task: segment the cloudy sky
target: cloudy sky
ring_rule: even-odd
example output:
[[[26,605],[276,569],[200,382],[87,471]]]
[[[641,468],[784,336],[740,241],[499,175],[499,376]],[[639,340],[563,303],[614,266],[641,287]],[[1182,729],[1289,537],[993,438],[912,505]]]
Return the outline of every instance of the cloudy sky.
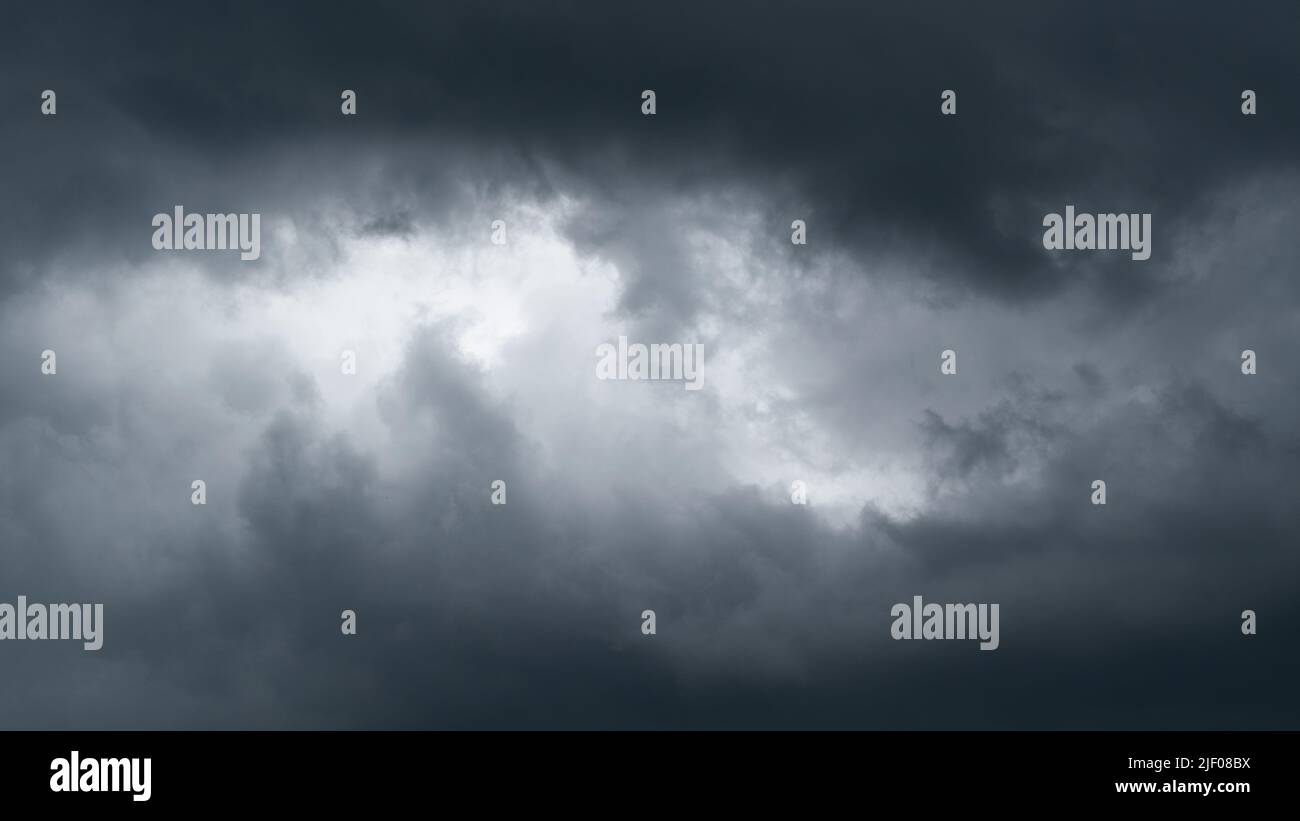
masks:
[[[231,4],[219,13],[52,3],[9,16],[0,44],[0,601],[103,602],[104,649],[86,653],[77,642],[0,642],[0,726],[17,728],[1299,728],[1300,488],[1300,212],[1300,9],[1292,4],[807,3],[511,3]],[[1070,205],[1082,211],[1152,213],[1152,257],[1043,250],[1042,217]],[[151,218],[179,204],[189,211],[261,213],[262,256],[153,250]],[[972,641],[892,641],[890,607],[913,599],[1000,604],[1000,649],[982,653]],[[596,379],[596,347],[618,339],[704,344],[704,386]],[[957,90],[957,116],[939,115],[941,90]],[[357,91],[357,116],[340,113],[341,90]],[[1258,612],[1258,635],[1241,635],[1242,610]],[[1258,115],[1241,115],[1241,90],[1257,92]],[[957,351],[957,375],[939,373],[942,350]],[[1107,505],[1090,504],[1092,480],[1107,481]],[[41,115],[41,90],[57,91],[57,114]],[[341,610],[357,612],[357,635],[341,635]],[[490,483],[507,482],[507,505],[490,504]],[[207,505],[191,505],[192,480],[207,482]],[[789,242],[794,219],[807,221],[807,245]],[[1258,353],[1258,374],[1240,373],[1245,348]],[[642,90],[657,92],[657,114],[641,114]],[[656,610],[657,634],[642,635],[642,610]],[[41,374],[44,349],[57,352],[57,375]],[[791,504],[793,481],[807,483],[808,505]],[[341,373],[342,351],[356,352],[356,374]],[[506,245],[490,242],[496,219],[507,223]]]

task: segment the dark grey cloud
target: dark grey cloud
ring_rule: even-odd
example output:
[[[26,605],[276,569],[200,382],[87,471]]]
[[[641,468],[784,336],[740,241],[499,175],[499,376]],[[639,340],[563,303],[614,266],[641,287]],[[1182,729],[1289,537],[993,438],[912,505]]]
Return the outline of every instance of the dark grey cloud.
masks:
[[[246,456],[243,478],[232,494],[244,532],[223,536],[196,517],[166,526],[181,560],[164,589],[146,584],[131,567],[107,566],[79,580],[67,572],[87,563],[33,529],[13,541],[35,566],[9,568],[33,594],[106,598],[113,639],[92,668],[81,654],[15,646],[20,674],[6,678],[6,704],[30,706],[53,681],[63,711],[13,709],[9,726],[716,726],[984,727],[989,726],[1290,726],[1296,717],[1279,684],[1296,672],[1285,636],[1295,626],[1293,507],[1277,487],[1293,488],[1294,438],[1263,449],[1255,426],[1196,389],[1175,390],[1065,438],[1043,437],[1047,467],[1032,481],[1006,482],[972,465],[964,493],[909,521],[870,510],[852,531],[829,529],[808,512],[740,486],[702,497],[647,495],[636,472],[625,475],[616,507],[602,510],[565,494],[565,476],[538,471],[502,410],[475,388],[475,373],[449,350],[443,330],[431,329],[413,341],[395,383],[388,424],[423,449],[417,474],[395,484],[381,480],[373,457],[319,428],[310,410],[272,416]],[[1004,648],[986,657],[968,645],[893,643],[885,637],[888,607],[919,593],[931,600],[1001,601]],[[483,492],[486,464],[506,468],[513,497],[505,509],[492,509]],[[1247,653],[1236,630],[1237,613],[1248,605],[1268,614],[1269,625]],[[361,613],[361,640],[351,644],[335,633],[337,614],[345,605]],[[932,420],[932,446],[942,452],[985,422],[957,429]],[[650,644],[635,632],[640,606],[655,604],[663,632]],[[1111,480],[1111,503],[1103,509],[1088,504],[1089,481],[1099,471]],[[40,523],[20,497],[6,493],[10,521]],[[1029,410],[1011,394],[986,418],[1005,419]],[[77,549],[103,546],[93,522],[83,522]],[[96,695],[74,699],[74,682],[88,682]]]
[[[1286,90],[1297,71],[1284,35],[1298,24],[1296,9],[1273,3],[1238,8],[1103,4],[1083,15],[1063,4],[1015,3],[997,12],[926,2],[886,12],[834,3],[702,9],[690,4],[659,4],[623,21],[577,5],[498,3],[457,8],[389,4],[268,9],[238,3],[217,18],[134,15],[79,5],[73,20],[54,10],[24,12],[6,33],[5,97],[17,116],[7,124],[6,198],[14,211],[7,246],[24,236],[90,236],[137,261],[145,240],[118,249],[130,226],[174,200],[267,200],[253,174],[229,174],[229,166],[277,163],[278,174],[262,184],[298,188],[306,175],[333,177],[339,189],[355,193],[348,168],[360,158],[385,157],[385,183],[405,189],[441,188],[450,163],[438,143],[469,141],[483,150],[512,152],[533,169],[515,181],[577,188],[601,207],[622,210],[648,184],[705,193],[738,181],[760,187],[781,183],[798,194],[798,213],[774,206],[772,230],[781,235],[793,216],[811,219],[814,247],[910,257],[912,274],[1013,300],[1051,293],[1082,277],[1120,306],[1160,291],[1161,249],[1181,232],[1202,230],[1215,192],[1225,183],[1295,167],[1300,111]],[[1157,261],[1141,267],[1115,257],[1052,261],[1041,251],[1041,215],[1068,204],[1091,211],[1149,211],[1155,214]],[[37,113],[36,92],[56,85],[63,96],[58,129]],[[284,153],[312,153],[330,145],[330,170],[285,163]],[[421,157],[388,155],[392,139],[437,139]],[[363,117],[337,116],[341,88],[359,90]],[[26,280],[39,260],[11,253],[6,279]],[[959,90],[959,116],[939,118],[937,95],[945,87]],[[1246,86],[1260,93],[1261,115],[1241,117],[1238,96]],[[639,92],[650,86],[661,98],[656,118],[639,116]],[[624,308],[644,310],[650,286],[631,286]],[[400,217],[371,213],[361,218],[372,230]],[[659,281],[664,274],[645,262],[630,275]],[[222,179],[243,190],[218,197]]]
[[[1296,9],[1278,3],[1240,6],[1008,4],[993,10],[924,2],[889,9],[832,3],[607,8],[526,3],[227,6],[220,15],[129,13],[82,3],[16,11],[0,36],[0,178],[0,597],[106,603],[105,649],[5,641],[2,727],[948,727],[1295,728],[1297,418],[1294,331],[1297,167]],[[704,340],[707,390],[595,381],[592,349],[621,332],[649,340]],[[148,219],[178,203],[197,210],[262,212],[262,261],[152,252]],[[1154,213],[1153,259],[1043,253],[1040,218],[1065,206]],[[1002,648],[889,639],[889,607],[911,600],[1000,602]],[[510,216],[510,248],[487,244],[489,220]],[[338,352],[359,347],[360,378],[339,377]],[[359,91],[359,117],[338,115],[340,89]],[[958,117],[938,116],[941,89],[959,90]],[[38,93],[58,89],[58,117],[41,118]],[[1239,115],[1240,89],[1259,92],[1260,115]],[[788,244],[793,218],[809,220],[809,246]],[[794,478],[810,481],[810,506],[789,504]],[[342,609],[358,611],[359,636],[338,634]],[[208,481],[208,506],[189,505],[190,480]],[[657,90],[659,114],[639,115],[641,89]],[[938,373],[944,348],[959,351],[959,375]],[[59,351],[59,375],[39,373],[42,349]],[[1260,353],[1259,375],[1239,373],[1243,348]],[[1258,611],[1260,635],[1241,636],[1239,614]],[[642,609],[657,610],[659,635],[639,634]],[[494,358],[474,353],[485,313]],[[488,486],[506,480],[510,503],[491,506]],[[1096,478],[1108,481],[1107,506],[1088,502]]]

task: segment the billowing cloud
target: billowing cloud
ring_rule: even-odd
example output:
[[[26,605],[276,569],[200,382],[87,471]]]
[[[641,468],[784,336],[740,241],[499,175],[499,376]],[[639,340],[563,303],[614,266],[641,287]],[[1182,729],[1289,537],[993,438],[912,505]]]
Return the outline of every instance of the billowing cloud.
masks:
[[[1075,13],[1024,3],[999,13],[922,3],[891,10],[819,3],[734,10],[662,3],[627,20],[524,2],[484,6],[275,9],[237,5],[219,18],[129,18],[89,4],[71,17],[28,11],[4,31],[6,119],[0,200],[0,599],[104,602],[105,646],[93,654],[67,642],[3,642],[0,724],[11,727],[1295,727],[1296,623],[1296,283],[1297,122],[1280,82],[1294,73],[1295,10],[1215,11],[1188,20],[1171,4]],[[1065,207],[1153,213],[1153,257],[1044,252],[1040,219]],[[149,218],[180,204],[196,212],[260,212],[263,256],[153,251]],[[891,605],[924,600],[1001,604],[1001,646],[890,639]],[[703,386],[597,379],[597,347],[619,338],[705,346]],[[958,90],[958,116],[938,115],[942,89]],[[358,116],[339,114],[341,89],[358,90]],[[1258,116],[1238,112],[1243,87],[1259,93]],[[42,88],[58,90],[58,114],[38,113]],[[1259,635],[1240,634],[1242,610],[1259,612]],[[658,91],[658,114],[640,115],[643,88]],[[808,245],[790,244],[791,220],[808,222]],[[340,634],[342,610],[357,611],[358,635]],[[193,480],[207,482],[207,505],[190,504]],[[1257,352],[1258,374],[1240,372],[1242,350]],[[957,352],[957,374],[940,373],[942,350]],[[641,634],[642,610],[656,610],[657,634]],[[1089,502],[1095,479],[1107,482],[1107,505]],[[57,375],[41,373],[42,351],[57,352]],[[806,482],[808,505],[791,503],[793,481]]]

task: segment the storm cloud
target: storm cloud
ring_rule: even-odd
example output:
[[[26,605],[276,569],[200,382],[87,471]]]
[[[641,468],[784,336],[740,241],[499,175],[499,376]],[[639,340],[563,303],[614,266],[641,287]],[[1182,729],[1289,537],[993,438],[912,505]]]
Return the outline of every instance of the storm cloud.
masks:
[[[17,728],[1297,728],[1297,657],[1298,333],[1300,62],[1292,43],[1300,11],[1287,5],[1001,3],[995,10],[947,4],[494,4],[226,5],[219,15],[58,3],[13,13],[0,42],[0,544],[0,601],[103,602],[104,648],[92,653],[66,642],[3,641],[0,725]],[[1152,213],[1152,258],[1044,251],[1041,218],[1072,203],[1081,211]],[[150,218],[178,204],[193,212],[260,212],[262,258],[153,250]],[[1001,646],[890,639],[890,607],[918,595],[929,601],[1000,603]],[[619,339],[705,345],[704,386],[596,379],[596,348]],[[958,92],[956,117],[938,113],[943,89]],[[340,114],[341,90],[357,91],[357,115]],[[1259,613],[1258,635],[1241,635],[1244,609]],[[57,114],[41,115],[41,90],[57,91]],[[790,244],[794,219],[807,221],[808,245]],[[1240,113],[1245,88],[1258,93],[1259,114]],[[207,505],[191,505],[192,480],[207,482]],[[357,612],[356,636],[339,631],[344,609]],[[641,115],[642,90],[656,91],[657,113]],[[42,351],[57,352],[57,375],[41,373]],[[956,351],[957,374],[940,373],[942,351]],[[791,504],[792,482],[806,482],[808,505]],[[1257,352],[1258,373],[1241,373],[1244,349]],[[1107,504],[1090,503],[1095,479],[1107,482]],[[656,611],[657,634],[642,635],[644,609]],[[509,488],[505,506],[490,501],[495,480]]]

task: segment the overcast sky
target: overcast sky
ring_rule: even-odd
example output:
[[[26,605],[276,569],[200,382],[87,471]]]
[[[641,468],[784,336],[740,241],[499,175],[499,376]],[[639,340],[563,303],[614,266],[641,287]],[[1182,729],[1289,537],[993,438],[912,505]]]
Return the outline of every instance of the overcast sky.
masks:
[[[103,602],[104,648],[86,653],[78,642],[0,642],[0,726],[55,728],[1299,728],[1300,526],[1300,230],[1300,8],[1293,4],[807,3],[582,3],[232,4],[217,14],[55,3],[9,15],[0,42],[0,601]],[[151,218],[179,204],[191,212],[260,212],[262,256],[153,250]],[[1042,217],[1065,209],[1152,214],[1152,255],[1044,251]],[[890,639],[890,607],[913,599],[1000,604],[1000,645]],[[704,344],[704,386],[596,379],[596,347],[618,339]],[[940,115],[941,90],[957,90],[957,116]],[[1258,115],[1242,116],[1241,90],[1257,92]],[[357,91],[357,115],[340,113],[341,90]],[[957,351],[958,374],[940,374],[942,350]],[[41,90],[57,91],[57,114],[41,115]],[[1257,611],[1258,635],[1242,635],[1242,610]],[[1258,374],[1241,374],[1241,350],[1257,352]],[[207,482],[207,505],[191,505],[192,480]],[[343,609],[357,612],[357,635],[341,635]],[[807,222],[807,245],[790,243],[793,219]],[[808,505],[791,504],[792,481],[807,482]],[[657,114],[641,115],[642,90],[656,90]],[[1091,504],[1093,480],[1107,481],[1107,505]],[[57,352],[57,375],[40,373],[44,349]],[[642,610],[656,610],[657,634],[642,635]],[[357,374],[341,374],[341,351],[356,352]],[[496,479],[507,482],[507,505],[489,502]],[[507,244],[490,242],[496,219],[507,223]]]

